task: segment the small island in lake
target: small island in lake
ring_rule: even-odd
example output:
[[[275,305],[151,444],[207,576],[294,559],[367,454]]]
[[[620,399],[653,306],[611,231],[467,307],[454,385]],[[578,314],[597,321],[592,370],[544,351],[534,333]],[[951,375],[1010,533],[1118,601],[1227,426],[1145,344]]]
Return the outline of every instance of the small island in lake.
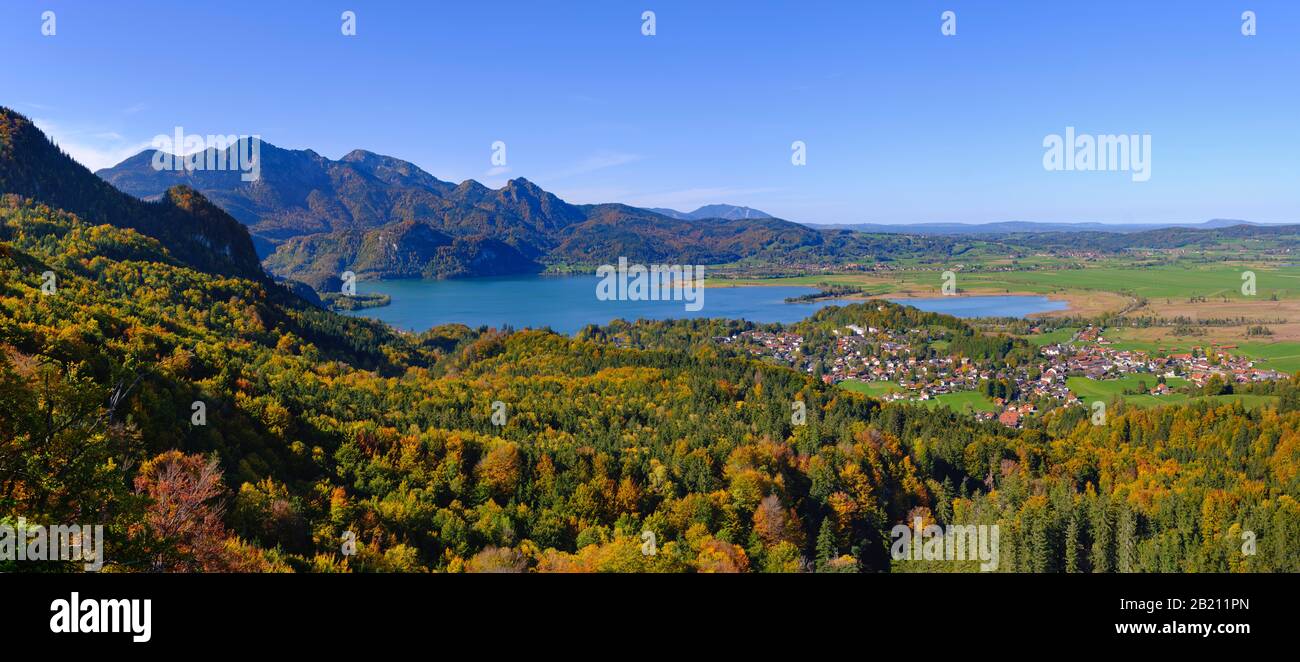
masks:
[[[350,295],[339,293],[326,293],[321,295],[321,299],[329,310],[336,311],[346,311],[387,306],[391,304],[392,298],[388,295],[384,294],[370,293]]]

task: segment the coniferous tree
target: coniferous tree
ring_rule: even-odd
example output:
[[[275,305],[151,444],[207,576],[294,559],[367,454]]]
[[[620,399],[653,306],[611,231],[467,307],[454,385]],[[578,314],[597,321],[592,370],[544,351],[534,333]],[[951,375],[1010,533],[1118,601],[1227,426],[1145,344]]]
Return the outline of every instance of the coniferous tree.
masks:
[[[816,566],[819,571],[824,571],[830,562],[838,557],[837,543],[832,521],[829,516],[822,520],[816,542]]]
[[[1116,553],[1118,564],[1118,571],[1122,573],[1136,572],[1138,568],[1137,549],[1137,523],[1132,511],[1127,503],[1121,503],[1119,508],[1116,539]]]
[[[1077,518],[1071,515],[1065,533],[1064,570],[1067,573],[1077,573],[1081,571],[1079,563],[1079,549],[1080,545]]]
[[[1091,563],[1092,571],[1096,573],[1108,573],[1114,571],[1114,544],[1113,521],[1110,509],[1104,497],[1099,497],[1094,504],[1091,515],[1091,529],[1093,533],[1093,543],[1091,553]]]

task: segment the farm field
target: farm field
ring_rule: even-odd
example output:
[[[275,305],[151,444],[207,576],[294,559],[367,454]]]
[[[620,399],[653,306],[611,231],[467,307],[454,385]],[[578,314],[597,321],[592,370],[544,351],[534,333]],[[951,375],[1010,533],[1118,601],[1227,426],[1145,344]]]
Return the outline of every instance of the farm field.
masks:
[[[1283,319],[1289,323],[1279,327],[1279,340],[1300,340],[1300,266],[1246,268],[1240,265],[1131,267],[1120,264],[1094,267],[1013,271],[956,271],[957,285],[961,294],[1043,294],[1068,301],[1070,309],[1043,316],[1078,315],[1088,316],[1123,310],[1142,297],[1147,303],[1138,313],[1164,317],[1185,316],[1192,319],[1233,318]],[[823,283],[861,287],[871,296],[939,296],[943,276],[941,270],[903,270],[892,273],[830,274],[772,278],[711,279],[708,286],[770,285],[813,286]],[[1244,271],[1255,273],[1256,296],[1246,296],[1241,293]]]
[[[1090,403],[1095,400],[1109,401],[1116,396],[1121,396],[1126,402],[1139,406],[1149,406],[1179,402],[1187,400],[1188,396],[1176,393],[1165,395],[1124,395],[1124,390],[1137,390],[1143,381],[1148,388],[1154,388],[1157,384],[1155,375],[1130,375],[1122,378],[1109,380],[1099,380],[1083,377],[1069,377],[1066,383],[1069,390],[1086,403]],[[1186,380],[1179,378],[1168,378],[1166,381],[1169,388],[1178,388],[1189,384]]]
[[[1228,353],[1246,356],[1259,362],[1259,367],[1290,373],[1300,371],[1300,341],[1279,340],[1269,341],[1243,341],[1240,334],[1233,334],[1233,327],[1225,328],[1211,327],[1206,329],[1206,336],[1175,337],[1170,328],[1135,329],[1108,329],[1104,335],[1112,349],[1144,351],[1152,355],[1190,352],[1194,347],[1207,348],[1217,345],[1234,345],[1226,349]]]
[[[879,397],[889,393],[901,391],[902,387],[892,382],[874,381],[846,380],[839,382],[838,386],[847,390],[867,395],[873,397]]]
[[[957,411],[997,411],[997,407],[988,399],[976,391],[965,391],[940,395],[930,400],[921,401],[917,403],[930,408],[945,406]],[[862,393],[872,397],[879,397],[888,393],[902,391],[901,387],[891,382],[847,380],[838,383],[839,387],[855,392]]]
[[[929,408],[947,407],[957,411],[978,411],[993,412],[998,410],[997,406],[982,394],[976,391],[965,391],[940,395],[930,400],[923,401],[919,403]]]
[[[1072,377],[1067,380],[1067,385],[1073,393],[1087,404],[1097,401],[1108,402],[1116,396],[1120,397],[1127,404],[1139,407],[1149,407],[1209,401],[1218,404],[1240,402],[1250,410],[1276,401],[1276,396],[1245,394],[1237,394],[1213,396],[1190,396],[1179,393],[1173,393],[1161,396],[1151,395],[1123,395],[1124,390],[1137,388],[1139,381],[1146,380],[1149,388],[1155,385],[1155,377],[1127,376],[1121,379],[1109,380],[1096,380],[1080,377]],[[1166,383],[1173,389],[1187,384],[1186,380],[1175,378],[1169,378]]]
[[[1289,373],[1300,371],[1300,342],[1278,342],[1274,343],[1262,342],[1249,342],[1240,344],[1234,351],[1254,359],[1261,359],[1266,367]]]
[[[1040,347],[1045,345],[1069,342],[1078,329],[1073,327],[1068,327],[1051,331],[1046,333],[1026,335],[1021,337],[1033,344]]]
[[[1218,265],[1210,267],[1165,266],[1141,268],[1108,266],[1091,268],[1020,271],[957,271],[957,285],[960,291],[987,293],[1008,293],[1063,294],[1072,291],[1121,293],[1150,299],[1153,305],[1160,299],[1174,300],[1201,297],[1246,301],[1265,300],[1276,294],[1279,299],[1300,298],[1300,267],[1253,268],[1256,278],[1256,297],[1246,297],[1241,293],[1242,273],[1248,269],[1238,266]],[[709,286],[762,285],[791,285],[814,286],[821,283],[861,286],[873,295],[909,293],[920,296],[939,294],[942,278],[940,270],[902,271],[889,274],[839,274],[770,278],[714,279]]]

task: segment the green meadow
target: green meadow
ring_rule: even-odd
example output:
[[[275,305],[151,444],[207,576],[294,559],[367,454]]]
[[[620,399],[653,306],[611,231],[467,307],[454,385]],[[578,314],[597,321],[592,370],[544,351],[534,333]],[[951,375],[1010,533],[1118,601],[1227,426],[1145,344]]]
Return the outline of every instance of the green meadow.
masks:
[[[1000,287],[1005,289],[1046,293],[1064,290],[1084,290],[1126,293],[1154,300],[1163,298],[1184,300],[1193,296],[1241,298],[1242,274],[1246,269],[1234,266],[1194,267],[1162,266],[1145,268],[1125,268],[1107,267],[1080,269],[958,274],[958,287]],[[1276,269],[1252,268],[1256,276],[1257,296],[1267,296],[1275,292],[1280,298],[1300,297],[1300,266]]]
[[[1007,272],[965,271],[956,273],[958,289],[985,291],[1048,293],[1068,291],[1102,291],[1128,294],[1148,298],[1155,303],[1157,299],[1184,300],[1196,296],[1241,299],[1242,275],[1247,268],[1233,265],[1201,266],[1162,266],[1152,267],[1103,266],[1078,269],[1051,269]],[[872,294],[886,294],[903,291],[939,291],[942,274],[938,271],[901,271],[890,274],[849,274],[815,275],[775,278],[751,278],[712,281],[713,285],[792,285],[813,286],[823,283],[863,286]],[[1300,297],[1300,267],[1288,266],[1272,268],[1258,267],[1250,269],[1256,276],[1257,296]]]
[[[933,399],[920,402],[928,408],[947,407],[956,411],[981,411],[990,412],[997,411],[998,407],[986,397],[977,391],[964,391],[940,395]]]
[[[1256,342],[1240,343],[1235,350],[1230,350],[1248,357],[1263,361],[1263,367],[1290,373],[1300,372],[1300,342],[1280,342],[1274,343]]]
[[[1226,351],[1231,354],[1242,355],[1258,361],[1257,367],[1271,369],[1289,373],[1300,371],[1300,342],[1290,341],[1279,342],[1249,342],[1231,343],[1237,346]],[[1105,336],[1110,342],[1109,347],[1118,351],[1129,350],[1143,351],[1153,355],[1190,352],[1194,348],[1206,349],[1214,343],[1199,337],[1167,338],[1158,342],[1128,338],[1125,329],[1106,330]],[[1034,341],[1034,336],[1025,336],[1029,340]]]
[[[875,381],[846,380],[839,382],[838,386],[850,391],[864,394],[873,397],[879,397],[889,393],[901,391],[902,389],[899,385],[891,382]]]
[[[940,395],[935,398],[917,403],[929,408],[948,407],[956,411],[998,411],[996,405],[977,391],[965,391]],[[838,383],[840,388],[874,397],[880,397],[886,394],[903,390],[900,386],[891,382],[847,380]]]
[[[1107,402],[1116,396],[1121,396],[1126,402],[1139,406],[1149,406],[1184,401],[1188,396],[1175,393],[1160,396],[1154,395],[1124,395],[1125,390],[1137,390],[1143,381],[1149,390],[1157,385],[1157,377],[1153,375],[1130,375],[1118,379],[1098,380],[1082,377],[1069,377],[1066,383],[1069,390],[1086,403],[1096,400]],[[1180,378],[1167,378],[1167,384],[1170,389],[1185,386],[1190,382]]]
[[[1149,389],[1156,385],[1156,378],[1152,375],[1135,376],[1130,375],[1119,379],[1107,380],[1097,380],[1080,377],[1072,377],[1067,380],[1067,386],[1073,393],[1087,404],[1097,401],[1108,402],[1118,396],[1127,404],[1144,408],[1164,405],[1185,404],[1203,401],[1209,401],[1218,404],[1238,402],[1251,409],[1276,401],[1276,396],[1271,396],[1248,394],[1238,394],[1214,396],[1190,396],[1179,393],[1171,393],[1167,395],[1125,395],[1124,390],[1136,390],[1140,381],[1145,381]],[[1178,378],[1168,378],[1167,384],[1171,389],[1187,385],[1188,381]]]
[[[1033,344],[1040,347],[1046,345],[1056,343],[1064,343],[1070,341],[1078,329],[1073,327],[1054,330],[1046,333],[1026,335],[1021,337]]]

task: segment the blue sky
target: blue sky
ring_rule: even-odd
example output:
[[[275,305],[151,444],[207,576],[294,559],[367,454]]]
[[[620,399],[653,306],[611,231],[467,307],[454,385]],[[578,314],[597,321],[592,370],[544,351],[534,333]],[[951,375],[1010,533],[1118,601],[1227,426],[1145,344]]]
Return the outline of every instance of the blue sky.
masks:
[[[1300,3],[1289,1],[1091,2],[939,1],[768,2],[575,0],[571,2],[403,2],[321,1],[123,2],[6,0],[0,14],[0,102],[33,118],[75,156],[95,168],[116,162],[179,125],[192,134],[256,134],[279,147],[312,149],[334,159],[358,147],[412,161],[443,180],[477,179],[493,186],[524,176],[574,203],[618,202],[685,209],[716,202],[753,206],[790,220],[830,223],[984,222],[1006,220],[1134,222],[1193,221],[1217,217],[1300,222]],[[1151,134],[1151,179],[1137,183],[1125,172],[1050,172],[1043,169],[1043,138],[1071,126],[1083,134]],[[507,169],[492,169],[490,145],[506,142]],[[790,145],[798,139],[807,144],[807,166],[792,166]],[[357,12],[357,36],[342,36],[340,13]],[[1241,36],[1242,11],[1256,12],[1258,34]],[[41,12],[55,11],[57,35],[41,36]],[[939,32],[945,9],[957,14],[956,36]],[[641,35],[644,10],[655,11],[657,35]]]

